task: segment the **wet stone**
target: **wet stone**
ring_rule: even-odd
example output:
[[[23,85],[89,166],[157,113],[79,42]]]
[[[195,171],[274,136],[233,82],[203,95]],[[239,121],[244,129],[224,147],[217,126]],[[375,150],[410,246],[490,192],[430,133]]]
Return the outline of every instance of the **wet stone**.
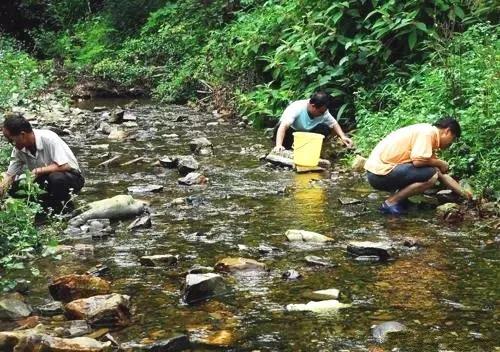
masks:
[[[338,289],[332,288],[333,289],[318,290],[313,292],[308,295],[311,299],[318,300],[325,300],[338,299],[340,295],[340,291]]]
[[[154,344],[145,347],[145,351],[154,352],[170,352],[183,351],[191,348],[190,340],[187,335],[179,335],[171,338],[155,342]]]
[[[207,138],[203,137],[199,138],[197,138],[191,141],[189,144],[191,152],[192,152],[199,155],[207,155],[212,154],[213,148],[213,144]]]
[[[142,193],[157,193],[163,191],[164,187],[160,185],[151,184],[149,185],[145,185],[131,186],[127,188],[128,192],[133,194],[137,193],[141,194]]]
[[[189,274],[186,276],[185,283],[183,290],[183,299],[186,303],[191,304],[223,294],[227,292],[227,288],[221,275],[210,273],[205,274]]]
[[[107,107],[103,106],[96,106],[93,108],[93,112],[102,112],[107,110]]]
[[[284,272],[281,277],[285,280],[297,280],[302,278],[302,275],[297,271],[293,269],[289,269]]]
[[[247,258],[235,257],[229,257],[221,260],[216,263],[214,267],[215,271],[222,272],[250,271],[261,271],[266,270],[265,264],[252,259]]]
[[[168,254],[164,255],[160,255],[144,256],[140,258],[140,263],[145,266],[157,267],[164,266],[170,266],[176,264],[178,260],[177,256],[176,256]]]
[[[60,302],[56,301],[44,305],[37,308],[36,311],[38,315],[46,317],[51,317],[57,315],[63,314],[63,304]]]
[[[201,274],[210,273],[214,272],[214,268],[205,266],[197,265],[193,265],[192,267],[188,269],[187,273],[190,274]]]
[[[381,258],[379,256],[375,255],[364,255],[360,256],[354,257],[355,261],[359,262],[370,263],[377,262],[381,261]]]
[[[338,198],[339,203],[344,206],[348,205],[352,205],[361,203],[361,200],[353,198],[345,197],[340,197],[342,198]]]
[[[257,249],[259,253],[264,254],[270,254],[274,252],[278,252],[280,250],[277,248],[272,246],[261,244]]]
[[[385,322],[377,325],[372,328],[372,335],[376,342],[380,343],[384,343],[386,340],[389,333],[399,332],[404,331],[406,330],[406,326],[396,321],[388,321],[390,322]]]
[[[188,185],[186,186],[199,185],[206,184],[208,179],[200,173],[192,172],[183,177],[178,179],[178,183],[181,185]]]
[[[32,311],[31,307],[21,300],[14,295],[10,295],[0,299],[0,320],[14,320],[18,319],[25,318],[31,315]]]
[[[437,199],[440,204],[451,203],[456,203],[460,200],[460,196],[451,190],[446,189],[446,190],[437,191],[436,196]]]
[[[459,205],[455,203],[446,203],[442,205],[441,205],[436,208],[436,215],[447,222],[458,222],[462,220],[463,220],[464,214],[463,214]]]
[[[128,111],[124,113],[123,118],[124,121],[135,121],[137,120],[137,116],[135,115],[131,112]]]
[[[141,228],[151,228],[152,226],[151,216],[149,214],[144,216],[143,216],[133,221],[126,229],[133,230]]]
[[[387,242],[381,242],[359,241],[350,241],[347,246],[347,253],[356,257],[363,256],[376,256],[383,260],[388,260],[392,255],[393,248],[391,244]]]
[[[199,169],[199,163],[191,156],[183,156],[185,157],[180,157],[179,160],[177,167],[179,172],[181,176],[185,176]]]
[[[291,304],[287,305],[285,309],[288,311],[309,311],[319,313],[335,311],[339,309],[346,308],[350,307],[352,305],[342,303],[337,300],[325,300],[321,301],[311,301],[306,304]]]
[[[101,277],[109,274],[110,272],[110,270],[108,266],[101,264],[99,264],[86,271],[86,274],[98,277]]]
[[[118,108],[116,109],[115,109],[111,112],[109,120],[108,120],[110,123],[119,124],[123,123],[124,119],[125,111],[122,109]]]
[[[314,232],[301,230],[288,230],[285,234],[285,235],[289,241],[294,242],[307,242],[322,243],[330,241],[333,241],[333,239],[329,237]]]
[[[67,336],[70,337],[77,337],[82,336],[88,334],[92,332],[92,329],[89,325],[85,320],[76,320],[69,322],[70,324],[67,330]]]
[[[87,275],[75,275],[68,275],[57,278],[49,287],[49,292],[55,300],[66,302],[72,301],[76,299],[105,294],[110,292],[110,283],[98,277]]]
[[[320,266],[331,267],[335,266],[334,264],[323,258],[316,256],[311,256],[313,255],[309,256],[306,256],[305,259],[306,263],[310,265],[316,266]]]
[[[160,159],[159,160],[160,165],[166,168],[177,168],[179,160],[179,158],[177,157],[164,157]]]

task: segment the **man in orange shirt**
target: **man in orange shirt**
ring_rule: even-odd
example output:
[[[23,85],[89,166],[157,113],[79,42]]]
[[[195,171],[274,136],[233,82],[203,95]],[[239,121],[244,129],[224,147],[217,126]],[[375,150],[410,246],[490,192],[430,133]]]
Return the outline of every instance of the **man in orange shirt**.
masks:
[[[461,186],[448,174],[449,166],[447,162],[438,158],[435,154],[435,150],[448,148],[456,138],[460,137],[461,131],[460,124],[453,118],[447,117],[440,120],[435,125],[425,124],[417,124],[405,127],[393,132],[380,141],[370,155],[365,165],[368,181],[376,189],[394,193],[384,201],[380,208],[383,213],[399,215],[405,212],[408,203],[407,198],[413,195],[422,193],[433,186],[438,180],[450,189],[463,196],[471,198],[472,194],[463,190]]]

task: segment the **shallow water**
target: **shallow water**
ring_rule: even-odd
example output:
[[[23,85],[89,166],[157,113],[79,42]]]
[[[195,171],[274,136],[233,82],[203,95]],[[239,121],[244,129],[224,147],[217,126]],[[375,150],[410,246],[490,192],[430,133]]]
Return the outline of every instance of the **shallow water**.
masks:
[[[101,113],[92,113],[93,120],[74,132],[76,137],[68,141],[84,169],[87,182],[80,198],[89,201],[126,193],[129,185],[159,184],[165,187],[162,193],[133,196],[150,201],[153,214],[153,228],[134,232],[125,229],[131,220],[115,223],[116,235],[104,241],[86,241],[96,246],[94,254],[85,258],[66,255],[60,260],[41,260],[42,275],[34,280],[29,299],[35,306],[50,300],[47,288],[49,278],[64,274],[82,273],[99,262],[110,267],[113,291],[131,295],[134,308],[134,324],[112,334],[120,342],[135,341],[150,342],[180,333],[189,333],[193,336],[213,335],[233,337],[228,346],[212,349],[239,351],[367,351],[378,345],[387,351],[472,351],[498,351],[500,347],[498,301],[500,297],[498,246],[486,243],[495,237],[495,231],[483,222],[446,225],[436,219],[432,210],[421,211],[400,219],[388,218],[378,215],[377,208],[384,194],[373,200],[367,197],[372,191],[361,176],[342,171],[337,167],[330,173],[296,174],[292,171],[270,168],[257,159],[272,146],[260,131],[224,122],[216,126],[206,126],[216,118],[179,106],[153,106],[146,103],[133,109],[140,127],[128,129],[136,138],[116,143],[94,132]],[[270,270],[266,274],[228,276],[227,280],[233,288],[229,295],[192,306],[185,305],[180,301],[183,271],[195,264],[213,266],[217,260],[227,256],[242,256],[265,262]],[[197,136],[205,136],[214,143],[215,155],[208,157],[196,156],[204,175],[210,179],[207,186],[187,187],[177,185],[178,172],[150,165],[162,156],[190,154],[188,142]],[[349,240],[386,240],[401,241],[409,236],[422,244],[418,250],[406,252],[388,263],[359,263],[348,257],[344,248]],[[328,315],[283,311],[288,303],[307,303],[310,290],[340,288],[342,301],[353,306]],[[318,232],[334,238],[334,243],[326,245],[295,245],[287,242],[283,234],[288,229],[300,229]],[[395,319],[407,326],[408,332],[395,334],[380,346],[371,336],[371,325]],[[176,253],[180,256],[179,266],[169,269],[149,268],[139,265],[141,255]],[[119,153],[121,163],[143,156],[145,161],[129,166],[96,167],[99,163]],[[316,255],[335,263],[335,267],[310,267],[303,261],[306,255]],[[168,204],[173,198],[198,195],[200,202],[192,206],[175,207]],[[304,279],[285,282],[280,276],[287,269],[297,269]],[[341,207],[338,197],[352,197],[363,200],[361,204]],[[80,106],[91,109],[95,105],[114,106],[125,102],[99,101]],[[261,254],[257,249],[262,243],[278,249],[268,254]],[[91,150],[90,145],[110,144],[108,156],[104,150]],[[185,116],[185,121],[175,122],[177,116]],[[245,250],[238,250],[239,243],[249,247]],[[201,344],[195,350],[209,348]],[[67,243],[83,242],[68,239]]]

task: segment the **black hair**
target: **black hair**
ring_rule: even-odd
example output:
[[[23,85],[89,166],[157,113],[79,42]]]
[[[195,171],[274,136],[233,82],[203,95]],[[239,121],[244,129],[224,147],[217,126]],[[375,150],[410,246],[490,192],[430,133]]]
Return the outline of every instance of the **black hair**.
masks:
[[[31,133],[33,130],[31,125],[28,120],[26,120],[22,114],[14,112],[5,113],[5,117],[3,123],[3,128],[7,129],[13,136],[17,136],[23,132]]]
[[[446,116],[438,120],[434,125],[434,126],[438,128],[443,129],[449,128],[450,130],[456,138],[460,138],[461,134],[461,128],[459,123],[455,118],[450,116]]]
[[[317,107],[324,107],[322,106],[330,107],[331,103],[333,99],[330,94],[327,93],[323,91],[318,91],[311,95],[309,102],[311,104],[316,106]]]

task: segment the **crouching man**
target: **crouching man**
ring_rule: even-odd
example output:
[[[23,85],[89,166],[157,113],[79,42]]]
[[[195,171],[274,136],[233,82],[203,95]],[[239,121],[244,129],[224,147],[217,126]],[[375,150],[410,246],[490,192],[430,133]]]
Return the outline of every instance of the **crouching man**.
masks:
[[[49,130],[33,129],[29,122],[19,113],[7,113],[3,122],[3,134],[7,141],[14,146],[11,156],[11,161],[7,171],[0,183],[0,196],[3,196],[9,189],[9,194],[15,197],[18,189],[17,177],[27,169],[31,172],[35,181],[47,192],[39,197],[44,209],[51,208],[58,213],[65,208],[67,202],[71,201],[71,195],[79,192],[85,183],[77,161],[73,153],[65,142],[55,133]]]
[[[438,180],[448,188],[461,195],[468,198],[472,197],[471,193],[463,190],[459,184],[448,174],[449,166],[447,162],[438,158],[435,154],[436,150],[448,148],[461,134],[461,128],[459,124],[454,118],[447,117],[440,120],[433,125],[424,123],[407,126],[391,133],[378,143],[371,153],[365,165],[368,181],[375,189],[386,191],[394,193],[381,204],[380,211],[387,214],[399,215],[405,212],[409,203],[407,198],[413,195],[419,194],[432,187]]]

